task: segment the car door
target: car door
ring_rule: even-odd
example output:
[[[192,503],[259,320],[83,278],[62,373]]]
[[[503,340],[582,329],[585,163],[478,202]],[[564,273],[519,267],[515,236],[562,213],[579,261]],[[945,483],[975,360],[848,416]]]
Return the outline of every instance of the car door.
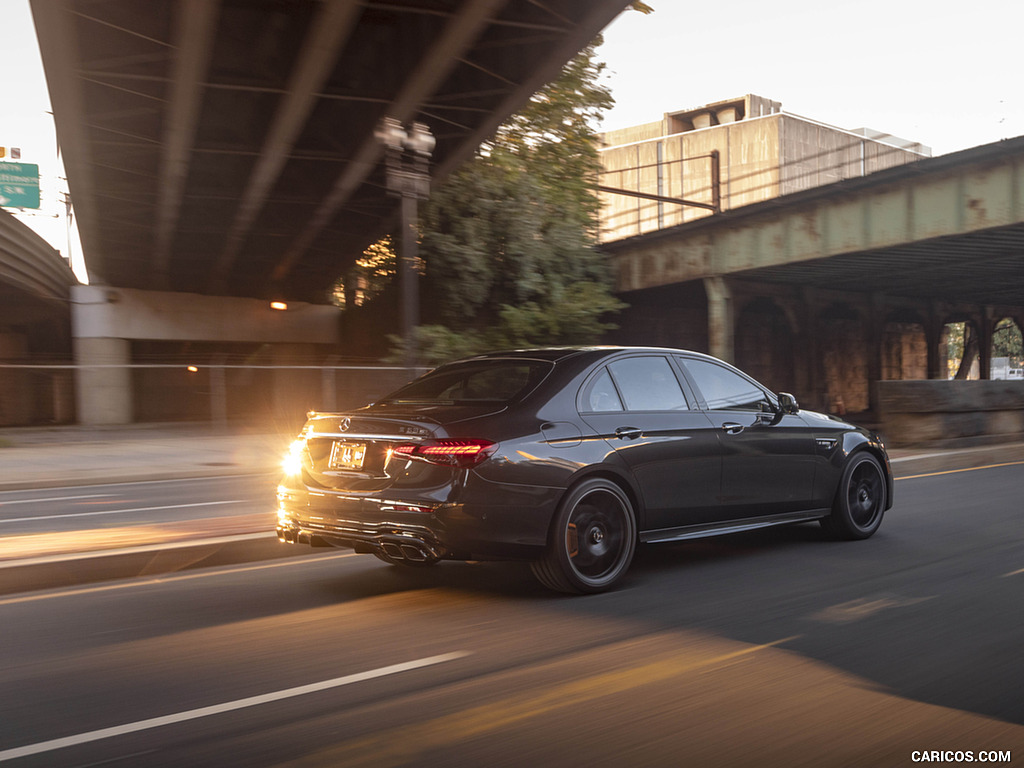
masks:
[[[695,404],[692,394],[688,399],[676,370],[665,355],[639,354],[617,358],[593,373],[580,391],[579,406],[581,418],[607,442],[632,473],[642,495],[645,514],[639,525],[646,531],[696,524],[714,519],[719,502],[721,475],[721,447],[710,420]]]
[[[678,360],[696,390],[702,407],[714,426],[722,448],[721,519],[740,519],[806,510],[812,507],[817,449],[812,430],[798,414],[782,414],[773,395],[736,369],[711,359],[679,356]]]

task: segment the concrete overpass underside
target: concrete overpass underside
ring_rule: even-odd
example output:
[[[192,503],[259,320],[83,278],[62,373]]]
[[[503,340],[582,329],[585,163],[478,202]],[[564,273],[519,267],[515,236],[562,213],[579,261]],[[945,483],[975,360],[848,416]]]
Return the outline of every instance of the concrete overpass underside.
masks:
[[[1006,391],[1011,411],[1024,411],[1024,382],[963,382],[961,403],[949,404],[950,384],[940,393],[935,385],[948,378],[946,324],[967,322],[978,340],[980,379],[988,379],[994,328],[1006,318],[1024,328],[1024,137],[919,162],[736,210],[668,229],[607,244],[618,269],[618,290],[631,307],[625,314],[615,340],[683,346],[709,352],[734,362],[776,389],[792,391],[807,405],[837,413],[858,413],[881,420],[892,410],[911,408],[901,382],[932,380],[933,384],[919,384],[913,399],[945,398],[945,407],[960,412],[972,406],[971,398],[995,398],[1003,412]],[[1021,436],[1024,424],[1019,414],[999,424],[998,431]]]
[[[433,178],[450,173],[628,5],[624,0],[226,0],[30,0],[91,282],[114,287],[326,303],[332,285],[365,249],[392,227],[400,204],[387,193],[383,145],[374,134],[383,118],[424,123],[435,137]]]
[[[385,119],[426,125],[435,139],[430,175],[435,183],[453,171],[628,5],[627,0],[71,0],[30,0],[65,166],[91,285],[62,289],[60,355],[74,354],[74,365],[28,371],[45,353],[39,345],[24,344],[25,333],[42,335],[43,325],[21,333],[39,302],[3,284],[11,264],[48,258],[0,240],[0,368],[26,392],[33,377],[74,375],[78,422],[107,423],[194,417],[206,411],[231,416],[233,404],[211,394],[207,408],[195,392],[253,390],[248,403],[266,394],[254,384],[231,380],[224,365],[241,360],[240,379],[286,363],[314,367],[340,356],[338,310],[329,304],[333,288],[372,242],[397,229],[401,202],[388,192],[385,149],[375,132]],[[68,416],[15,405],[0,414],[0,425],[69,420]],[[214,362],[215,381],[206,387],[191,375],[172,387],[169,370],[179,375],[185,362]],[[298,389],[282,372],[273,394]],[[269,310],[270,301],[288,306],[286,313]],[[68,342],[68,300],[74,339]],[[289,409],[299,415],[315,402]],[[209,321],[197,330],[194,318]]]

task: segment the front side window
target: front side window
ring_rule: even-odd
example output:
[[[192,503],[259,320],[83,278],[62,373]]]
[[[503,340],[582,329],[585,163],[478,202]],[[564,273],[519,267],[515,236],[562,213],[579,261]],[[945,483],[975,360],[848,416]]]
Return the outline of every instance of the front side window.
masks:
[[[611,363],[608,367],[621,395],[627,410],[634,411],[652,411],[685,410],[689,408],[678,380],[667,358],[658,356],[628,358]]]
[[[683,358],[681,362],[693,378],[706,401],[709,410],[730,410],[761,411],[768,401],[764,392],[746,378],[727,368],[710,361]]]

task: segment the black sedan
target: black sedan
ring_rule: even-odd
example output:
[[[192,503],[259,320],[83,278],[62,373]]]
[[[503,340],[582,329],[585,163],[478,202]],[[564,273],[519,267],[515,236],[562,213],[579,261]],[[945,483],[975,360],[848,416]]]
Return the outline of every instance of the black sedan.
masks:
[[[598,592],[614,586],[629,568],[637,543],[675,541],[816,519],[835,538],[864,539],[875,533],[892,502],[893,482],[886,450],[876,434],[829,416],[801,410],[792,395],[774,393],[730,365],[704,354],[661,348],[591,347],[529,350],[484,355],[440,366],[376,403],[348,413],[312,413],[285,460],[286,473],[278,489],[278,537],[285,542],[352,548],[399,566],[429,566],[441,560],[528,560],[540,581],[558,591],[582,593]]]

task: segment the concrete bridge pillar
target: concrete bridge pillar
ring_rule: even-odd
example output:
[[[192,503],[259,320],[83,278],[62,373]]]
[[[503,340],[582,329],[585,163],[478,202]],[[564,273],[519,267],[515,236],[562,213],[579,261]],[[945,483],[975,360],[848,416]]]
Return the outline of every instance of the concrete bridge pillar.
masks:
[[[78,422],[85,425],[111,425],[132,423],[133,409],[130,340],[117,338],[96,338],[80,337],[74,339],[74,354],[78,372],[77,391]]]
[[[949,376],[946,368],[946,350],[943,341],[944,319],[936,304],[932,302],[925,327],[925,332],[927,348],[927,378],[931,380],[944,380]]]
[[[704,278],[703,282],[707,296],[708,312],[708,338],[710,354],[729,363],[735,363],[735,309],[731,289],[722,276]]]
[[[876,388],[871,384],[883,379],[885,348],[885,302],[879,294],[872,294],[868,305],[867,322],[868,339],[867,356],[868,410],[877,411],[877,399]]]
[[[993,307],[988,305],[983,307],[977,324],[979,336],[979,371],[980,379],[987,380],[991,378],[991,370],[992,348],[995,327],[998,321]]]

